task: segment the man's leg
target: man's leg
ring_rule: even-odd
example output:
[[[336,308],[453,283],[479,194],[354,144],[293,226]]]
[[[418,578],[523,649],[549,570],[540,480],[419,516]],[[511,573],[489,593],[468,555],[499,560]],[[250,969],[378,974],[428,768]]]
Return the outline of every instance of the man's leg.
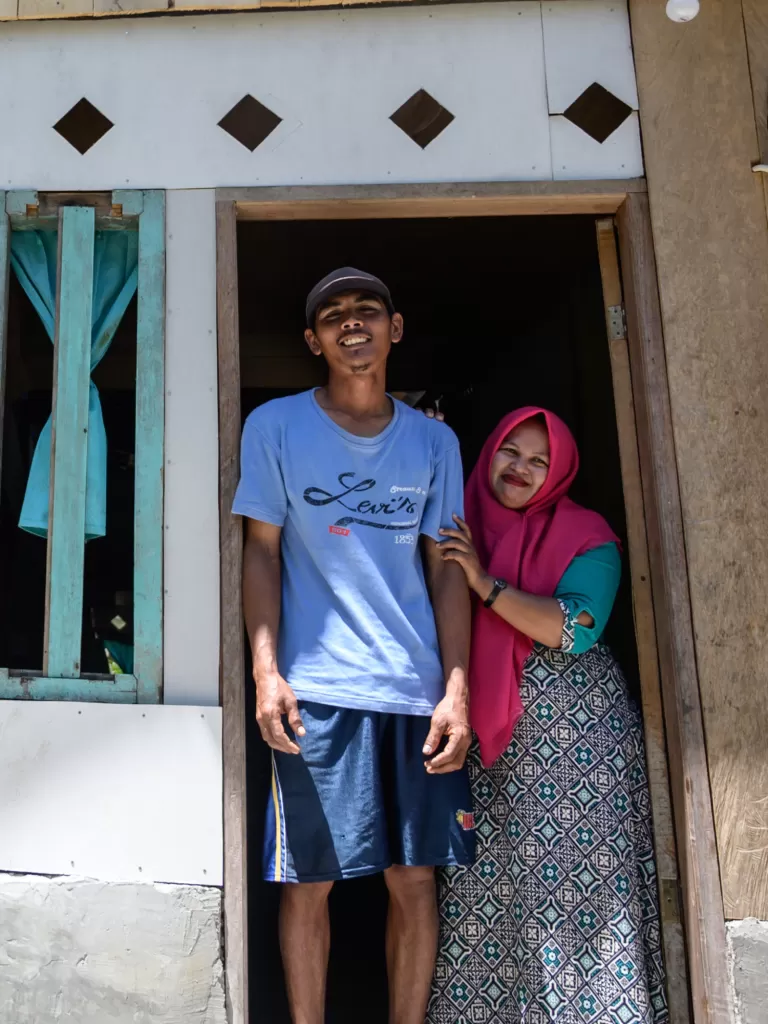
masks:
[[[282,888],[280,911],[280,944],[291,1016],[294,1024],[323,1024],[325,1013],[325,998],[330,939],[328,899],[333,883],[287,883]]]
[[[432,867],[394,866],[384,872],[390,899],[386,941],[390,1007],[389,1014],[390,1024],[424,1024],[434,968],[438,938],[438,919],[434,871]]]

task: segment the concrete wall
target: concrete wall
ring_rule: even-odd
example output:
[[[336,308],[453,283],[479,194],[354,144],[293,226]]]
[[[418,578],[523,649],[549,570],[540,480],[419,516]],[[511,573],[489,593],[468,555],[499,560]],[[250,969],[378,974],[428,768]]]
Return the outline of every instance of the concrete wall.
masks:
[[[729,954],[729,969],[732,987],[734,1024],[765,1024],[768,1019],[768,922],[749,919],[730,922],[727,927]]]
[[[221,939],[221,890],[214,888],[156,884],[118,884],[68,878],[0,874],[0,1020],[9,1024],[52,1024],[63,1021],[99,1024],[225,1024]]]

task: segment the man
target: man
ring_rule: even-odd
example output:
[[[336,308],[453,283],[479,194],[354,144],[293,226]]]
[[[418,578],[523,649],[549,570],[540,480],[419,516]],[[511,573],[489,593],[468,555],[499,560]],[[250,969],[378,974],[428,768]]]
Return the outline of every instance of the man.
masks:
[[[322,280],[308,296],[306,342],[328,365],[328,386],[265,404],[249,415],[242,439],[242,474],[233,509],[248,519],[243,572],[244,611],[252,652],[259,728],[273,752],[272,792],[267,814],[264,866],[266,879],[283,883],[279,936],[294,1024],[323,1024],[330,933],[327,902],[334,881],[383,871],[391,897],[386,941],[392,1024],[423,1024],[433,971],[438,929],[433,866],[470,862],[474,854],[473,821],[464,759],[470,740],[466,673],[471,611],[462,569],[441,557],[439,533],[463,507],[463,483],[457,438],[448,427],[390,399],[385,390],[386,364],[391,345],[400,341],[404,325],[383,282],[368,274],[345,267]]]

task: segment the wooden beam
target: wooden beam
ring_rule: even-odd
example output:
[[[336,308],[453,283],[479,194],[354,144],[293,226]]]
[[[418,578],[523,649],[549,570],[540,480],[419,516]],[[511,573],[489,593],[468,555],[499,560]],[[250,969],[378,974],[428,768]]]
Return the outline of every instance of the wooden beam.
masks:
[[[626,517],[635,629],[640,677],[647,767],[652,808],[663,944],[665,955],[670,1024],[687,1024],[690,1020],[688,982],[684,940],[678,895],[678,870],[671,802],[650,570],[633,393],[615,225],[613,217],[596,221],[597,241],[605,310]]]
[[[138,679],[138,703],[160,703],[163,675],[163,512],[165,317],[165,194],[161,191],[144,192],[139,225],[135,465],[134,532],[134,673]]]
[[[137,703],[136,697],[137,683],[134,675],[120,675],[104,679],[69,679],[38,677],[33,674],[10,673],[5,669],[0,669],[0,699],[98,702],[103,703]]]
[[[649,551],[656,632],[661,666],[661,679],[683,899],[693,1013],[696,1024],[730,1024],[726,941],[696,660],[681,507],[651,229],[647,196],[630,195],[618,215],[620,250],[626,306],[630,360]]]
[[[0,485],[2,480],[2,465],[5,392],[5,385],[7,354],[7,337],[10,259],[10,243],[11,233],[9,219],[6,213],[6,196],[5,192],[0,192]]]
[[[218,201],[217,206],[217,303],[219,383],[221,597],[221,685],[223,717],[224,823],[224,909],[227,1007],[229,1024],[247,1024],[248,1018],[246,766],[244,629],[242,614],[241,585],[243,540],[241,519],[231,511],[239,474],[239,448],[241,431],[236,209],[234,201]]]
[[[55,331],[49,522],[45,615],[44,676],[77,678],[80,673],[82,623],[86,486],[94,250],[94,212],[92,208],[67,207],[60,210],[59,221],[56,324]]]
[[[237,202],[237,219],[249,220],[379,219],[433,217],[572,214],[614,214],[629,192],[645,190],[644,179],[634,179],[625,181],[585,181],[565,182],[543,181],[487,183],[442,183],[368,186],[305,186],[250,188],[225,188],[217,190],[217,200]]]
[[[756,682],[768,678],[768,646],[765,642],[762,611],[768,574],[768,509],[762,472],[768,441],[768,235],[761,177],[750,170],[760,156],[742,4],[728,0],[707,0],[702,16],[682,27],[666,19],[663,6],[644,0],[630,0],[630,9],[669,382],[696,642],[696,658],[726,919],[768,918],[768,758],[754,755],[765,747],[768,730],[768,688]]]

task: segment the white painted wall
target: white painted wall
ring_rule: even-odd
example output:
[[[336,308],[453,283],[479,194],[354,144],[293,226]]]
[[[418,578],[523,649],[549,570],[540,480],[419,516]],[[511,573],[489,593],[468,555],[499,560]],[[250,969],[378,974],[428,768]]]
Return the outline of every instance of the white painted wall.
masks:
[[[217,708],[92,704],[68,702],[2,701],[0,713],[0,871],[80,875],[107,881],[157,881],[221,886],[222,882],[222,792],[221,711]]]
[[[219,701],[219,641],[220,635],[219,538],[218,407],[216,295],[215,191],[204,190],[167,191],[167,253],[165,466],[164,625],[164,703],[217,705]]]
[[[565,134],[558,127],[562,112],[594,79],[618,90],[625,101],[636,107],[626,5],[606,0],[564,0],[548,5],[527,0],[520,2],[354,10],[287,12],[98,21],[7,23],[0,37],[0,138],[7,140],[0,158],[0,184],[12,188],[65,189],[157,188],[180,189],[222,186],[631,177],[643,173],[636,117],[602,146],[577,129]],[[452,124],[423,151],[388,119],[419,88],[424,88],[456,116]],[[284,119],[271,136],[252,154],[217,126],[220,119],[249,92]],[[51,128],[83,96],[114,122],[114,127],[82,157]]]

